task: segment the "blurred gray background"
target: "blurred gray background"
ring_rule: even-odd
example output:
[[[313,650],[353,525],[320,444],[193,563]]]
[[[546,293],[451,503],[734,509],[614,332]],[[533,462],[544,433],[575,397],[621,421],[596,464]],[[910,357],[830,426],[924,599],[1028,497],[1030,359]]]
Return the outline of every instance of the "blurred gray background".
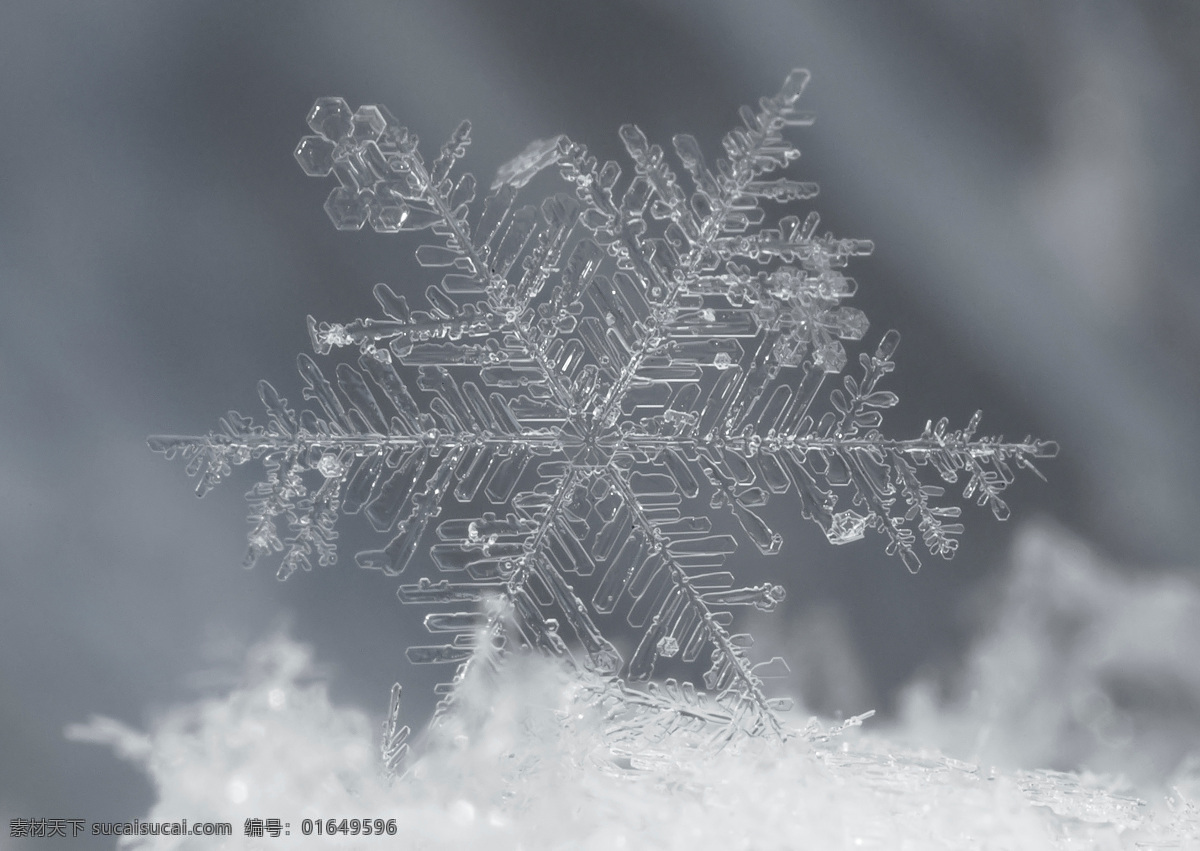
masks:
[[[739,106],[774,91],[792,66],[814,72],[806,98],[818,122],[796,138],[804,154],[796,174],[820,182],[823,229],[876,241],[876,254],[852,267],[874,336],[893,326],[903,334],[888,430],[902,437],[944,414],[957,426],[982,407],[985,432],[1056,438],[1064,452],[1043,466],[1051,481],[1021,480],[1011,491],[1014,519],[1004,526],[971,508],[959,557],[910,576],[872,540],[833,550],[815,528],[797,530],[772,566],[790,594],[770,630],[772,640],[812,647],[804,701],[820,712],[894,711],[898,689],[918,675],[953,670],[972,640],[1021,522],[1047,516],[1131,571],[1188,572],[1195,566],[1200,514],[1200,5],[1192,2],[721,2],[714,0],[615,2],[73,2],[10,0],[0,5],[0,115],[6,140],[0,160],[0,815],[11,816],[127,820],[143,814],[153,794],[139,773],[100,749],[64,740],[63,725],[100,712],[135,724],[206,686],[205,675],[283,622],[329,666],[334,698],[382,716],[393,680],[411,684],[411,719],[429,711],[431,672],[410,669],[401,651],[420,629],[394,599],[394,583],[357,569],[351,561],[279,584],[269,568],[244,573],[244,478],[197,502],[182,470],[147,451],[146,434],[206,432],[228,408],[256,414],[259,377],[298,399],[293,357],[308,348],[304,316],[345,321],[372,312],[371,284],[385,280],[401,292],[415,267],[409,237],[336,233],[320,207],[330,186],[305,178],[291,157],[313,99],[327,94],[388,106],[433,150],[464,116],[475,123],[468,168],[484,179],[532,139],[565,132],[602,158],[624,159],[615,128],[632,121],[658,142],[689,131],[714,155]],[[788,499],[772,502],[774,523],[788,523]]]

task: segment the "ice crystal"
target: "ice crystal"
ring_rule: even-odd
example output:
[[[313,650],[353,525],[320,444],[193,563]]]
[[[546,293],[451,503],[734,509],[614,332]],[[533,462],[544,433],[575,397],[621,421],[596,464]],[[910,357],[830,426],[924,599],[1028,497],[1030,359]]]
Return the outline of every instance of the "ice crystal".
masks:
[[[759,512],[770,497],[793,493],[800,515],[820,526],[832,544],[846,544],[874,531],[911,571],[919,569],[917,536],[931,553],[950,558],[958,545],[960,507],[938,503],[945,483],[965,482],[963,496],[1008,517],[1002,494],[1018,469],[1056,452],[1053,442],[976,436],[979,414],[958,430],[942,419],[911,439],[888,438],[878,429],[897,395],[879,386],[891,370],[900,335],[889,330],[848,369],[847,343],[863,339],[869,326],[863,312],[846,305],[857,285],[842,272],[850,258],[872,252],[872,242],[818,234],[818,214],[792,215],[780,206],[814,198],[817,186],[778,174],[800,155],[782,132],[813,121],[796,106],[810,75],[796,69],[778,94],[740,111],[741,125],[723,138],[724,157],[709,166],[695,137],[677,134],[672,145],[687,178],[632,124],[619,129],[633,175],[562,136],[535,142],[503,168],[479,205],[475,177],[456,168],[471,138],[468,121],[458,127],[431,163],[419,153],[417,138],[380,106],[349,107],[341,98],[318,99],[294,155],[308,176],[337,178],[324,209],[339,230],[423,231],[416,259],[442,276],[417,306],[382,283],[374,289],[383,316],[344,323],[308,321],[316,356],[357,349],[357,365],[344,359],[323,370],[308,354],[297,358],[308,407],[297,411],[267,381],[259,382],[265,424],[232,412],[207,436],[151,438],[153,449],[185,459],[202,495],[251,458],[261,462],[266,475],[250,492],[250,560],[281,553],[280,576],[334,562],[339,515],[361,513],[389,542],[356,555],[358,564],[395,577],[406,570],[428,537],[434,574],[398,588],[402,602],[439,605],[424,621],[439,643],[408,648],[410,661],[458,664],[457,683],[484,642],[501,654],[515,646],[540,648],[577,666],[623,705],[616,716],[649,706],[665,731],[716,724],[721,736],[782,730],[763,681],[784,669],[781,658],[752,662],[750,636],[734,632],[734,606],[773,610],[785,595],[779,585],[740,586],[725,564],[739,541],[714,526],[715,511],[725,509],[763,555],[776,555],[784,542]],[[690,682],[643,686],[660,660],[707,660],[703,693]],[[567,191],[530,205],[517,204],[518,190],[545,169],[555,169]],[[629,626],[640,638],[622,653],[619,635]],[[841,373],[841,382],[825,396],[821,388]],[[449,701],[454,683],[438,689]]]

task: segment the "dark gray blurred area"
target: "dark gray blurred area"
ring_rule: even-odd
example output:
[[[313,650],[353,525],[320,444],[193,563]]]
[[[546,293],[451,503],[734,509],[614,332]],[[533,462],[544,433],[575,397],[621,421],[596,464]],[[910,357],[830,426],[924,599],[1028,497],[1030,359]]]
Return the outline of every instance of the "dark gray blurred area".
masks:
[[[209,684],[197,672],[220,669],[282,620],[330,666],[335,698],[382,716],[393,680],[411,684],[413,716],[429,711],[431,672],[410,669],[401,651],[420,636],[419,618],[396,603],[391,582],[343,563],[279,585],[269,568],[243,573],[245,478],[197,502],[181,469],[148,452],[146,434],[206,432],[228,408],[257,415],[257,378],[298,399],[294,355],[308,349],[304,315],[340,322],[372,312],[371,284],[415,288],[412,238],[335,231],[320,208],[329,187],[304,177],[291,156],[312,100],[324,94],[388,106],[433,150],[464,116],[475,124],[468,166],[484,180],[532,139],[565,132],[604,159],[625,159],[615,129],[633,121],[657,142],[690,131],[714,154],[739,105],[774,92],[791,67],[808,67],[817,126],[800,134],[799,176],[820,182],[823,229],[876,241],[876,254],[852,269],[875,338],[890,326],[902,331],[889,432],[903,437],[945,414],[957,428],[982,407],[985,432],[1057,439],[1064,453],[1044,466],[1048,485],[1027,476],[1011,490],[1014,519],[1002,527],[972,507],[959,557],[911,576],[873,540],[833,550],[815,528],[796,530],[770,569],[790,590],[770,637],[841,636],[807,671],[806,704],[825,712],[893,711],[898,690],[920,672],[952,671],[977,631],[979,607],[1007,568],[1012,533],[1023,522],[1046,514],[1131,571],[1195,573],[1200,514],[1200,6],[1192,2],[728,2],[688,0],[594,3],[393,2],[387,3],[5,1],[0,8],[0,391],[0,818],[52,817],[127,820],[143,814],[153,794],[139,774],[100,749],[64,740],[63,726],[99,712],[136,724]],[[790,529],[787,499],[772,503],[772,523]]]

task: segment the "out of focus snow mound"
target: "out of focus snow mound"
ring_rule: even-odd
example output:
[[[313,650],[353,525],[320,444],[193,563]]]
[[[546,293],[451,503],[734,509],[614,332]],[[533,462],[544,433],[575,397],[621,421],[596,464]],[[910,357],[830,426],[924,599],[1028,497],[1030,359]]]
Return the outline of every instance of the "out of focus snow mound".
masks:
[[[333,705],[306,649],[280,634],[253,649],[239,685],[161,714],[144,733],[101,717],[67,731],[72,738],[108,744],[146,769],[159,793],[147,820],[229,821],[235,838],[130,838],[123,847],[163,849],[263,848],[550,849],[917,849],[1200,848],[1199,788],[1171,741],[1189,743],[1199,721],[1185,710],[1200,692],[1195,658],[1200,596],[1187,584],[1167,578],[1132,580],[1101,567],[1087,551],[1045,530],[1027,534],[999,614],[968,663],[963,697],[939,706],[932,687],[913,688],[907,702],[907,724],[882,735],[809,723],[787,742],[747,738],[711,756],[671,739],[614,751],[603,712],[587,701],[587,685],[544,659],[511,659],[500,675],[469,678],[445,721],[417,740],[403,777],[387,780],[380,769],[377,732],[361,710]],[[1097,774],[991,767],[994,753],[998,764],[1086,764],[1120,770],[1123,758],[1176,780],[1172,791],[1138,791]],[[395,818],[396,837],[301,836],[301,819]],[[247,818],[278,818],[288,825],[289,837],[242,837]],[[970,762],[946,756],[938,744],[960,755],[977,754]]]
[[[1011,571],[990,611],[982,614],[985,624],[949,697],[939,697],[940,689],[929,683],[915,684],[903,697],[901,715],[906,737],[966,759],[1011,767],[1047,767],[1125,775],[1142,786],[1161,786],[1195,774],[1200,752],[1200,585],[1179,574],[1118,570],[1106,564],[1083,543],[1050,526],[1029,526],[1019,535]]]

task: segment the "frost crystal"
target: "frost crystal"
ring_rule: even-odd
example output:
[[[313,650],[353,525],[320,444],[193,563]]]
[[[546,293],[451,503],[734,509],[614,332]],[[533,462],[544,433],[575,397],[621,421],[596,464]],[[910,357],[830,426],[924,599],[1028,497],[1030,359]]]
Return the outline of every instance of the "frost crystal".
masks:
[[[425,540],[435,573],[399,588],[401,601],[439,606],[424,622],[440,642],[407,649],[412,662],[456,663],[458,683],[480,647],[535,647],[569,660],[631,707],[658,711],[666,728],[716,724],[724,736],[782,730],[762,681],[783,669],[782,660],[751,661],[749,636],[732,632],[734,606],[773,610],[785,594],[781,586],[740,587],[724,564],[739,542],[714,526],[714,510],[727,510],[761,554],[775,555],[784,543],[758,511],[770,497],[793,493],[800,515],[819,525],[834,545],[877,533],[912,572],[918,569],[917,536],[932,553],[950,558],[962,529],[958,506],[936,504],[944,490],[923,480],[965,481],[964,496],[1007,518],[1002,494],[1019,468],[1056,453],[1053,442],[975,436],[979,415],[957,431],[943,419],[912,440],[887,438],[878,429],[897,396],[878,386],[891,370],[900,335],[889,330],[826,397],[822,386],[848,367],[846,346],[868,331],[864,313],[845,304],[856,284],[842,273],[850,257],[871,253],[872,242],[817,234],[818,214],[776,216],[780,205],[814,198],[817,185],[778,175],[800,154],[781,132],[813,121],[796,106],[810,75],[797,69],[777,94],[739,112],[742,124],[723,139],[724,157],[709,165],[694,137],[672,139],[685,179],[635,125],[619,129],[633,166],[631,176],[563,136],[534,143],[503,168],[480,205],[473,175],[455,170],[471,138],[464,121],[430,163],[418,152],[418,139],[380,106],[350,107],[338,97],[317,100],[295,155],[307,175],[338,180],[324,207],[337,228],[424,232],[416,260],[441,275],[417,306],[382,283],[374,288],[383,316],[333,324],[308,319],[315,354],[357,348],[359,357],[322,369],[311,356],[297,358],[309,407],[297,412],[268,382],[259,382],[266,423],[231,413],[208,436],[151,438],[152,449],[184,457],[202,495],[251,457],[262,462],[266,475],[250,492],[250,560],[282,552],[279,576],[334,561],[338,517],[361,512],[388,543],[357,555],[358,564],[396,577],[407,569]],[[704,694],[687,682],[645,686],[661,657],[705,661]],[[548,167],[556,169],[567,191],[532,205],[517,204],[517,190]],[[641,637],[619,650],[620,621]]]

